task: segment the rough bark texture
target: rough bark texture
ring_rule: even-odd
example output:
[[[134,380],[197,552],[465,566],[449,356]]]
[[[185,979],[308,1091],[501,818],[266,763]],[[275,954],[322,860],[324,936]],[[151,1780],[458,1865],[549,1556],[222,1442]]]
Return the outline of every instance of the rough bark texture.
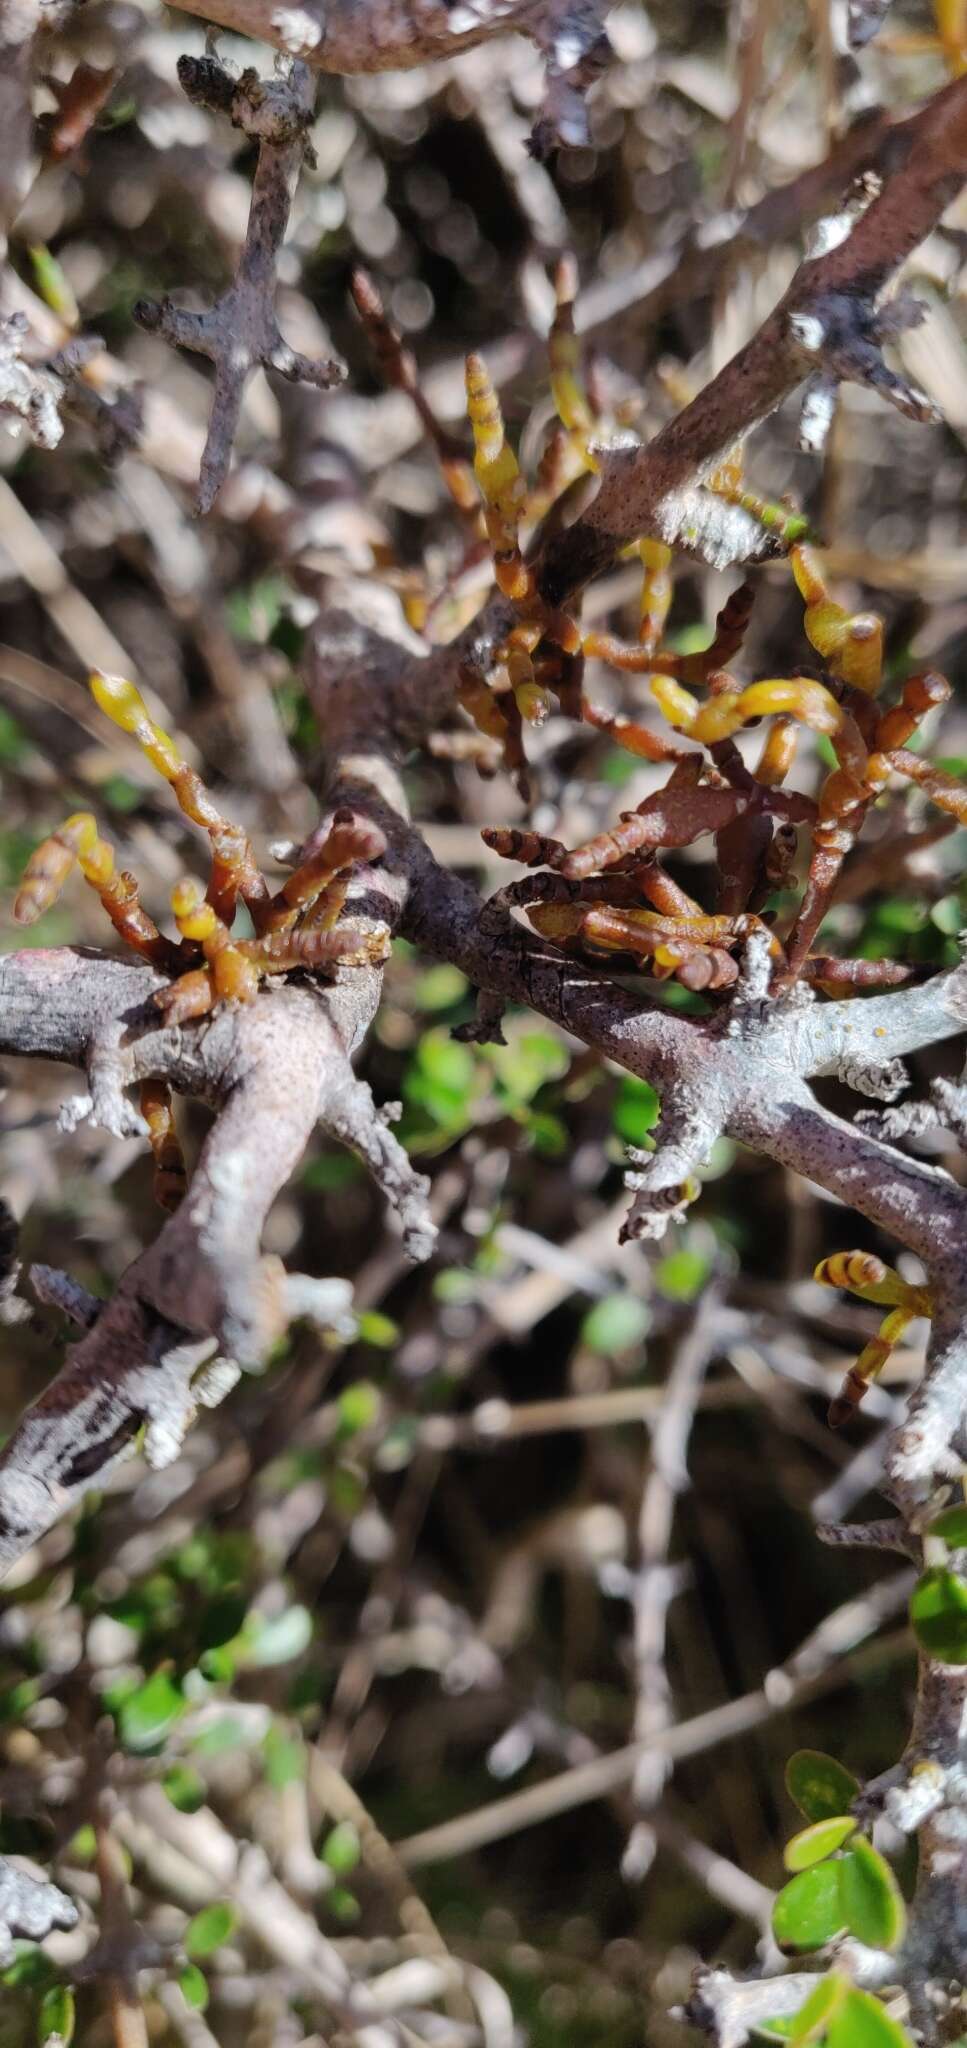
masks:
[[[657,1150],[636,1175],[630,1228],[659,1232],[690,1174],[723,1133],[808,1177],[913,1250],[925,1263],[936,1306],[929,1366],[890,1452],[888,1487],[910,1534],[967,1456],[967,1196],[950,1176],[821,1107],[809,1082],[834,1073],[863,1084],[903,1054],[962,1034],[967,1024],[967,967],[873,1000],[815,1003],[798,991],[769,1002],[754,945],[730,1006],[699,1022],[659,1010],[537,938],[438,864],[406,814],[397,768],[454,703],[459,659],[491,650],[506,628],[507,606],[494,599],[455,645],[419,659],[342,614],[322,615],[312,634],[306,679],[330,757],[324,812],[342,803],[382,827],[388,852],[353,880],[353,910],[398,931],[429,956],[457,965],[486,996],[524,1004],[620,1067],[653,1081],[663,1100]],[[260,1255],[264,1218],[318,1122],[358,1149],[397,1212],[410,1254],[425,1257],[434,1241],[423,1186],[350,1067],[380,1002],[381,970],[341,968],[332,985],[285,985],[182,1029],[163,1028],[149,999],[161,983],[151,968],[66,949],[10,955],[0,963],[0,1050],[69,1062],[87,1073],[87,1091],[76,1110],[115,1132],[137,1125],[125,1091],[148,1075],[203,1098],[217,1111],[187,1198],[104,1306],[74,1304],[87,1327],[62,1373],[22,1422],[0,1458],[0,1561],[8,1567],[146,1432],[147,1451],[159,1461],[172,1455],[204,1389],[195,1376],[213,1355],[254,1370],[291,1312],[338,1319],[347,1309],[343,1282],[304,1283]],[[882,194],[802,264],[789,290],[749,345],[649,444],[604,454],[596,497],[577,523],[548,545],[538,571],[544,597],[558,606],[643,530],[719,564],[763,553],[762,533],[746,513],[713,500],[701,484],[717,460],[807,376],[861,377],[910,410],[911,394],[881,363],[878,300],[891,275],[936,222],[967,176],[967,79],[958,79],[909,123]],[[962,1674],[925,1663],[911,1748],[887,1801],[893,1820],[920,1831],[921,1869],[905,1947],[890,1969],[907,1987],[926,2039],[936,2039],[938,1985],[967,1971],[963,1842],[967,1828]],[[545,4],[447,6],[390,0],[267,10],[263,0],[206,0],[200,13],[295,49],[315,68],[359,72],[455,54],[510,26],[545,38],[565,17]],[[221,326],[253,286],[263,319],[298,147],[274,131],[263,145],[252,216],[272,189],[272,221],[226,302],[194,323],[164,308],[150,324],[219,358]],[[764,2000],[716,1980],[697,1996],[695,2012],[726,2043],[741,2042]],[[238,405],[221,372],[207,482],[223,472]],[[245,332],[245,364],[275,358],[275,324]],[[16,79],[33,24],[28,12],[4,23]],[[915,1765],[935,1763],[929,1812],[914,1797]],[[38,1284],[56,1299],[59,1284],[47,1274]]]

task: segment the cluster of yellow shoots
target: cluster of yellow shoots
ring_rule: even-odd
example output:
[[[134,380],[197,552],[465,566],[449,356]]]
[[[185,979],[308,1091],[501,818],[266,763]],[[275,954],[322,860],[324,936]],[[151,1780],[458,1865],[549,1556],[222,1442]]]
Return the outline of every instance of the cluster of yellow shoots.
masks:
[[[153,720],[133,682],[97,671],[89,684],[98,707],[118,726],[137,740],[150,764],[172,788],[184,815],[208,834],[211,860],[207,889],[191,876],[181,879],[172,891],[171,905],[179,936],[176,942],[164,935],[142,906],[136,877],[118,868],[112,846],[100,836],[92,813],[76,812],[38,846],[28,861],[14,907],[15,921],[29,926],[51,907],[75,866],[95,892],[122,941],[169,979],[152,997],[167,1024],[179,1025],[207,1014],[220,1001],[251,1002],[262,980],[300,968],[315,971],[384,961],[390,940],[386,928],[339,921],[353,868],[379,858],[386,842],[378,827],[339,810],[274,895],[258,867],[248,835],[223,815],[197,772],[185,761],[173,739]],[[184,1192],[185,1174],[173,1121],[170,1091],[160,1082],[142,1083],[140,1104],[156,1163],[155,1193],[164,1207],[174,1208]],[[255,936],[235,938],[232,929],[240,903],[247,910]]]
[[[502,893],[523,906],[538,933],[564,950],[618,956],[713,995],[736,980],[735,950],[757,930],[767,933],[776,992],[801,974],[826,990],[906,978],[909,970],[890,962],[852,961],[812,953],[812,944],[865,815],[894,772],[916,783],[944,812],[967,824],[967,791],[906,747],[921,718],[950,695],[946,680],[932,672],[910,678],[892,709],[877,706],[883,667],[883,624],[874,612],[850,613],[830,597],[800,515],[747,489],[738,452],[727,458],[705,487],[758,521],[788,554],[804,607],[805,633],[827,680],[799,675],[738,683],[726,666],[742,650],[754,589],[745,582],[725,602],[706,651],[683,655],[661,648],[672,595],[672,549],[649,535],[624,552],[639,559],[642,575],[638,638],[583,631],[576,615],[543,600],[534,562],[595,469],[617,420],[583,373],[574,324],[575,269],[568,258],[557,268],[555,316],[549,339],[550,383],[558,420],[529,491],[507,439],[497,397],[481,357],[467,358],[467,392],[474,465],[439,424],[420,389],[415,367],[365,276],[354,279],[356,302],[387,378],[411,396],[435,448],[450,496],[479,546],[485,545],[512,622],[487,671],[463,662],[457,696],[481,734],[525,787],[524,727],[541,725],[555,697],[564,713],[587,722],[639,758],[670,765],[668,781],[607,831],[575,849],[527,829],[489,829],[483,836],[499,853],[540,871]],[[207,887],[184,877],[171,894],[177,941],[158,930],[90,813],[76,813],[36,849],[27,866],[13,914],[29,925],[52,904],[76,863],[122,940],[168,978],[153,1000],[172,1025],[203,1017],[220,1001],[250,1002],[264,977],[378,962],[387,955],[387,931],[341,919],[351,871],[386,850],[379,829],[342,811],[309,844],[301,862],[274,895],[258,867],[247,833],[228,819],[129,681],[97,672],[90,683],[98,707],[139,744],[190,820],[209,835],[211,866]],[[830,1419],[844,1420],[913,1315],[929,1313],[928,1298],[868,1255],[855,1253],[826,1260],[816,1276],[890,1308],[880,1332],[853,1367]],[[583,692],[587,656],[643,678],[673,737],[596,705]],[[141,1089],[141,1105],[155,1158],[157,1198],[173,1208],[184,1192],[185,1174],[167,1087],[150,1080]],[[662,866],[659,853],[687,845],[707,832],[715,839],[720,886],[716,910],[706,911]],[[785,787],[802,725],[829,739],[837,758],[817,800]],[[768,895],[787,880],[803,826],[812,842],[805,890],[790,931],[780,938],[764,911]],[[734,736],[766,717],[772,721],[754,769],[745,766]],[[232,934],[238,905],[247,910],[254,936]]]
[[[783,940],[770,930],[776,992],[801,975],[827,989],[903,980],[909,970],[890,962],[844,961],[811,952],[843,864],[872,804],[895,773],[916,782],[943,811],[967,823],[967,791],[906,746],[924,715],[951,694],[944,678],[930,671],[909,679],[897,704],[883,712],[876,701],[883,679],[883,627],[877,613],[848,611],[830,596],[801,516],[746,489],[737,451],[707,480],[707,490],[750,513],[787,553],[804,606],[805,636],[823,668],[825,680],[799,674],[740,683],[725,665],[740,651],[751,613],[752,586],[742,585],[722,608],[709,649],[683,656],[660,646],[672,596],[672,549],[649,536],[629,550],[643,565],[638,641],[582,630],[576,615],[546,605],[534,563],[557,506],[598,464],[609,428],[583,380],[573,314],[575,271],[567,259],[558,267],[556,312],[549,339],[550,381],[559,423],[542,458],[535,490],[529,492],[505,433],[498,398],[480,356],[467,360],[467,401],[475,448],[474,463],[497,586],[512,608],[513,620],[487,674],[464,664],[459,698],[483,734],[500,742],[508,769],[521,768],[521,730],[546,718],[552,698],[641,758],[672,764],[667,784],[606,832],[576,849],[528,831],[488,831],[484,836],[497,851],[546,872],[514,893],[539,933],[566,948],[626,954],[657,978],[674,975],[692,989],[714,992],[731,986],[738,972],[732,953],[758,923],[768,895],[789,876],[799,827],[808,827],[811,844],[805,891],[791,930]],[[582,691],[587,655],[641,677],[673,733],[702,751],[690,750],[658,731],[595,706]],[[704,833],[715,835],[722,887],[714,915],[706,912],[660,867],[659,851],[686,845]],[[785,788],[801,725],[828,739],[837,758],[816,800]],[[773,721],[756,767],[750,772],[734,744],[735,735],[766,717]],[[520,538],[525,522],[534,536],[526,552]]]

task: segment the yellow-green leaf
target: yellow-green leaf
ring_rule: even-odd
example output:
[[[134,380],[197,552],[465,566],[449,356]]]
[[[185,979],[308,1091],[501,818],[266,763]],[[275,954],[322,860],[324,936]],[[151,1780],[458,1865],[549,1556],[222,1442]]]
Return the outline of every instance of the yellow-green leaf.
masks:
[[[75,2009],[73,1993],[68,1986],[60,1984],[51,1987],[43,1996],[38,2014],[37,2037],[38,2044],[50,2044],[50,2048],[68,2048],[74,2034],[75,2022]]]
[[[179,1973],[178,1982],[184,1998],[190,2008],[197,2011],[203,2011],[208,2006],[209,1992],[207,1981],[202,1971],[194,1964],[188,1964]]]
[[[237,1914],[233,1905],[226,1901],[220,1901],[202,1909],[189,1923],[184,1936],[185,1953],[192,1958],[206,1957],[227,1939],[236,1925]]]
[[[833,2016],[841,2006],[850,1989],[849,1980],[838,1972],[831,1972],[821,1978],[807,2000],[794,2017],[789,2039],[796,2044],[806,2044],[818,2040],[825,2032]]]
[[[831,1855],[843,1845],[856,1831],[857,1824],[851,1815],[845,1814],[814,1822],[791,1838],[784,1851],[785,1867],[792,1872],[802,1871]]]
[[[832,2019],[826,2038],[826,2048],[913,2048],[910,2036],[904,2028],[886,2012],[879,1999],[852,1987]]]

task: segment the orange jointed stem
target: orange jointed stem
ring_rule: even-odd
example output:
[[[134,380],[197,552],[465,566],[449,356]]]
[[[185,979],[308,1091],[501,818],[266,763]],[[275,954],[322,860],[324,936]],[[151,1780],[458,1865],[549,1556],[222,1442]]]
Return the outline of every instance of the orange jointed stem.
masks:
[[[155,1168],[153,1185],[155,1198],[161,1207],[170,1212],[178,1207],[185,1194],[187,1185],[187,1170],[174,1119],[171,1090],[166,1083],[156,1079],[142,1081],[140,1088],[139,1107],[148,1127],[148,1138],[154,1158]]]
[[[14,907],[14,917],[18,923],[31,924],[55,902],[75,863],[99,898],[116,931],[125,943],[153,964],[170,971],[179,963],[179,951],[164,937],[141,906],[137,882],[131,873],[117,870],[112,846],[98,836],[96,821],[91,813],[75,813],[34,851],[27,864]]]
[[[268,888],[259,871],[246,833],[223,816],[201,778],[183,759],[174,740],[149,715],[139,692],[130,680],[95,670],[90,677],[90,689],[99,708],[117,725],[135,738],[152,766],[169,783],[184,814],[209,834],[214,859],[210,897],[219,915],[229,922],[239,895],[247,905],[258,927],[260,913],[268,901]]]

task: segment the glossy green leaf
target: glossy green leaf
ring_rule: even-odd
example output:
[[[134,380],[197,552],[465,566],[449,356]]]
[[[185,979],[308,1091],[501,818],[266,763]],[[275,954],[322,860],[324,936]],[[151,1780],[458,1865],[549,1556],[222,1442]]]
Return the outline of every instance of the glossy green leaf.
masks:
[[[39,2009],[37,2027],[37,2040],[39,2044],[57,2043],[59,2048],[67,2048],[73,2037],[75,2026],[75,2006],[73,1993],[67,1985],[57,1985],[51,1987],[44,1995]]]
[[[357,1381],[342,1390],[338,1398],[337,1407],[340,1430],[345,1436],[373,1426],[377,1420],[380,1412],[381,1400],[378,1388],[369,1381]]]
[[[197,1771],[183,1763],[178,1763],[167,1772],[162,1782],[165,1794],[176,1809],[189,1814],[198,1811],[206,1800],[206,1790],[204,1782]]]
[[[929,1524],[928,1533],[932,1536],[938,1536],[951,1548],[967,1547],[967,1502],[946,1509]]]
[[[807,1951],[819,1948],[832,1939],[847,1924],[840,1888],[841,1859],[835,1859],[817,1864],[793,1877],[781,1890],[774,1904],[772,1922],[776,1940],[782,1948]]]
[[[947,1569],[931,1568],[921,1576],[911,1597],[910,1614],[915,1634],[922,1648],[939,1661],[957,1665],[967,1663],[967,1580]]]
[[[902,1895],[891,1867],[864,1835],[857,1835],[848,1853],[839,1860],[840,1888],[847,1925],[856,1937],[869,1946],[890,1950],[896,1947],[902,1938],[906,1922],[906,1912]]]
[[[796,2044],[812,2043],[821,2040],[832,2017],[839,2009],[850,1990],[849,1980],[840,1973],[834,1971],[822,1977],[804,2004],[793,2017],[789,2038]]]
[[[646,1305],[631,1293],[616,1293],[597,1302],[582,1321],[581,1339],[590,1349],[603,1356],[609,1357],[629,1351],[641,1342],[650,1325],[650,1313]]]
[[[207,1981],[201,1970],[195,1964],[189,1964],[179,1972],[178,1981],[183,1997],[190,2008],[197,2011],[205,2011],[209,2001],[209,1991]]]
[[[860,1785],[850,1772],[832,1757],[820,1751],[804,1749],[794,1753],[788,1761],[785,1776],[786,1786],[791,1798],[811,1823],[839,1817],[847,1811],[860,1792]]]
[[[886,2012],[879,2000],[865,1992],[851,1987],[847,1997],[832,2019],[826,2038],[826,2048],[913,2048],[910,2036],[904,2028]]]
[[[229,1901],[218,1901],[203,1909],[193,1917],[185,1931],[183,1943],[186,1954],[193,1959],[203,1958],[214,1952],[232,1933],[237,1922],[237,1911]]]
[[[851,1815],[846,1814],[815,1822],[791,1838],[784,1851],[784,1866],[791,1872],[802,1871],[831,1855],[843,1845],[856,1830],[856,1822]]]
[[[335,1874],[345,1875],[357,1866],[360,1856],[361,1848],[358,1830],[351,1822],[341,1822],[332,1828],[325,1840],[320,1853],[323,1860]]]
[[[181,1691],[166,1671],[160,1669],[125,1699],[118,1709],[118,1723],[121,1740],[125,1748],[139,1753],[148,1751],[160,1745],[174,1722],[183,1710],[184,1702]]]

